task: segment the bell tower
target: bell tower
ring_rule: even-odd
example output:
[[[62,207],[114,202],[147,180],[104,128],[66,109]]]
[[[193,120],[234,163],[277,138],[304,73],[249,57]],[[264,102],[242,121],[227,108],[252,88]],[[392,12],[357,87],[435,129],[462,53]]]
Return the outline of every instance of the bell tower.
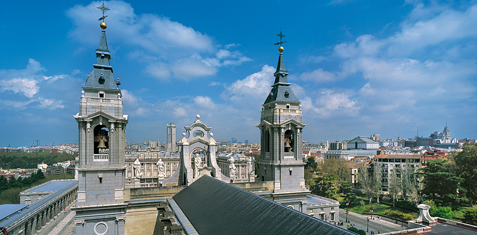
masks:
[[[111,54],[108,48],[106,37],[106,27],[104,12],[110,10],[103,5],[99,8],[103,13],[100,26],[102,28],[99,46],[96,52],[97,61],[83,88],[80,101],[80,111],[74,117],[78,123],[79,135],[79,162],[77,166],[79,187],[76,209],[76,234],[124,234],[124,217],[126,205],[123,198],[125,166],[125,132],[128,121],[128,116],[123,114],[123,104],[121,91],[118,87],[120,84],[119,79],[113,79],[113,69],[110,63]]]
[[[258,180],[274,182],[274,193],[295,192],[302,192],[306,191],[304,177],[304,163],[302,159],[302,131],[305,125],[302,122],[302,110],[299,101],[294,94],[287,80],[288,71],[285,68],[283,57],[283,43],[282,39],[284,36],[280,31],[280,41],[279,54],[277,69],[274,74],[275,80],[271,90],[262,107],[261,116],[261,123],[257,126],[260,130],[261,136],[261,156],[259,164]]]

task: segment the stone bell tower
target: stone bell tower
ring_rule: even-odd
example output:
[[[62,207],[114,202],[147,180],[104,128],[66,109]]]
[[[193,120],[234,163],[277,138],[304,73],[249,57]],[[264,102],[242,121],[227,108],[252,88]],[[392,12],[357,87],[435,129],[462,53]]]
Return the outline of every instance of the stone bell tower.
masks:
[[[96,52],[97,61],[83,88],[80,103],[80,111],[74,117],[78,123],[79,135],[79,162],[77,166],[79,186],[77,203],[75,208],[76,214],[76,234],[124,234],[125,206],[123,197],[125,166],[125,131],[128,120],[128,116],[123,114],[123,104],[121,91],[118,87],[120,84],[119,79],[113,79],[113,69],[110,65],[111,54],[108,49],[105,30],[108,26],[104,22],[104,11],[110,10],[103,4],[99,9],[103,11],[103,21],[100,25],[102,29],[99,46]]]
[[[261,117],[261,122],[258,126],[261,133],[261,157],[259,164],[258,180],[274,182],[274,193],[295,192],[302,192],[306,191],[304,177],[304,163],[302,159],[302,131],[305,125],[302,122],[302,110],[299,101],[294,94],[287,80],[288,71],[285,68],[283,57],[284,48],[280,45],[279,52],[280,52],[276,71],[274,74],[275,80],[271,90],[267,98],[262,106]],[[284,35],[280,32],[280,44],[284,43],[281,40]]]

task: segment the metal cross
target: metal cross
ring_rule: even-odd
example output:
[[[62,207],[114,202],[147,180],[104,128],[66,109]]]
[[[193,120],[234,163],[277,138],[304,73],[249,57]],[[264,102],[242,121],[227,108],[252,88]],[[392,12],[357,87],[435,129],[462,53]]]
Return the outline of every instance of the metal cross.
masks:
[[[96,7],[102,11],[103,15],[102,17],[97,20],[100,21],[102,20],[104,23],[104,19],[109,16],[105,15],[107,16],[104,15],[106,11],[110,10],[110,9],[105,7],[104,0],[103,1],[103,3],[101,7]]]
[[[280,37],[280,42],[273,44],[276,45],[280,45],[281,47],[282,44],[288,42],[286,41],[282,41],[282,38],[286,36],[282,34],[282,30],[280,30],[280,34],[278,34],[276,35]]]

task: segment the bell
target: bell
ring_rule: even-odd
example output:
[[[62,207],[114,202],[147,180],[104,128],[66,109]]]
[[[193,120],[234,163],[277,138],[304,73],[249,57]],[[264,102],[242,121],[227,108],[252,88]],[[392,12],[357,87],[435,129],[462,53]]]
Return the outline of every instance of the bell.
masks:
[[[103,136],[102,135],[99,139],[99,141],[98,148],[103,149],[107,148],[106,147],[105,142],[105,137]]]
[[[287,138],[287,140],[285,140],[285,146],[286,148],[290,148],[291,146],[290,147],[290,142]]]

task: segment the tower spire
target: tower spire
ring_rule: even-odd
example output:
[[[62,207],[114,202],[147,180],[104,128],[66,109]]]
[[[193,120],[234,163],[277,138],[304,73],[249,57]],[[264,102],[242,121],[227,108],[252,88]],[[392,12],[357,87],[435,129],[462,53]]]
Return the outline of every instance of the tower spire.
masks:
[[[108,48],[106,34],[105,30],[107,26],[104,20],[108,16],[104,13],[110,9],[106,7],[103,0],[103,4],[97,9],[102,10],[103,16],[98,19],[98,21],[102,21],[100,24],[101,30],[102,28],[100,39],[99,46],[96,52],[97,62],[93,65],[94,69],[88,78],[85,84],[84,88],[98,88],[105,89],[103,88],[112,89],[119,89],[117,85],[120,85],[119,80],[115,80],[113,76],[113,69],[110,64],[111,54]]]
[[[274,84],[271,86],[273,87],[268,96],[265,102],[266,103],[277,101],[283,101],[300,103],[300,102],[293,93],[290,87],[290,83],[288,83],[287,76],[289,74],[285,67],[283,56],[284,47],[282,45],[288,41],[283,41],[283,37],[285,37],[280,29],[280,33],[276,36],[280,37],[280,41],[273,45],[280,45],[278,51],[280,52],[276,72],[274,73],[275,79]]]

